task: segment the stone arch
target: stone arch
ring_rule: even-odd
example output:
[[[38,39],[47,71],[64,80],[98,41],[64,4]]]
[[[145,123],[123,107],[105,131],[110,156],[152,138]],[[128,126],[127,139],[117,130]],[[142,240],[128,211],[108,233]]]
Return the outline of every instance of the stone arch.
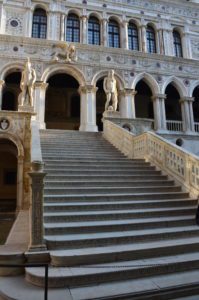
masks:
[[[96,88],[97,81],[108,75],[108,71],[110,70],[103,70],[105,71],[100,71],[93,76],[91,83],[92,86],[93,84]],[[118,85],[119,83],[119,89],[121,90],[125,88],[125,83],[121,76],[116,72],[115,71],[115,75]]]
[[[22,72],[24,68],[24,63],[18,62],[14,63],[15,64],[11,63],[7,64],[4,66],[3,67],[0,72],[1,76],[0,74],[0,79],[3,80],[7,77],[6,76],[13,72]]]
[[[122,20],[119,16],[111,15],[108,17],[108,21],[113,20],[117,22],[120,27],[122,23]]]
[[[101,16],[98,12],[89,12],[88,16],[88,20],[90,17],[94,17],[97,18],[101,23],[102,18],[102,14]]]
[[[181,98],[187,96],[187,92],[186,88],[182,82],[177,78],[174,76],[172,76],[168,78],[164,83],[162,87],[162,94],[165,94],[165,91],[168,85],[171,84],[175,87],[179,94]]]
[[[154,77],[147,73],[141,73],[134,77],[131,87],[132,89],[136,89],[136,86],[138,82],[142,80],[147,84],[148,84],[151,90],[153,95],[155,95],[159,93],[160,92],[160,88],[157,82]]]
[[[59,66],[61,65],[57,65],[53,67],[48,67],[44,72],[41,78],[41,82],[42,81],[46,83],[50,77],[56,74],[62,74],[64,73],[69,75],[75,78],[78,82],[80,86],[84,86],[86,81],[84,75],[80,70],[73,66],[69,65]]]
[[[24,149],[22,144],[19,138],[17,138],[14,134],[10,133],[6,133],[2,132],[1,134],[0,132],[0,139],[3,139],[11,141],[17,148],[18,152],[18,157],[24,158]]]
[[[82,12],[81,14],[80,10],[73,8],[71,10],[70,8],[67,12],[68,16],[70,14],[74,14],[78,16],[80,18],[82,16]]]
[[[139,30],[140,25],[141,27],[141,22],[138,20],[134,18],[129,18],[128,20],[128,24],[131,23],[135,24],[136,25],[138,30]]]
[[[196,87],[199,86],[199,80],[192,82],[189,89],[188,94],[189,97],[192,97],[193,95],[193,93]]]
[[[32,8],[33,14],[35,10],[38,9],[42,9],[46,11],[47,14],[49,11],[49,7],[43,3],[39,3],[38,5],[37,3],[33,5]]]

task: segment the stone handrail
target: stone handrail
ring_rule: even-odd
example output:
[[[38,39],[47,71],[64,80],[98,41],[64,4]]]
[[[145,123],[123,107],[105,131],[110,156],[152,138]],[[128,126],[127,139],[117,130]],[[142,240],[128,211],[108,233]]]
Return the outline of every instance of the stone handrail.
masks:
[[[39,129],[37,121],[33,121],[32,119],[31,124],[32,137],[31,150],[31,162],[35,162],[36,161],[42,163],[42,155],[41,151],[40,136]]]
[[[115,124],[107,120],[104,123],[104,137],[129,158],[143,158],[150,162],[163,171],[172,177],[194,196],[198,196],[199,192],[199,158],[191,153],[171,143],[165,139],[151,132],[147,132],[140,135],[136,136]]]

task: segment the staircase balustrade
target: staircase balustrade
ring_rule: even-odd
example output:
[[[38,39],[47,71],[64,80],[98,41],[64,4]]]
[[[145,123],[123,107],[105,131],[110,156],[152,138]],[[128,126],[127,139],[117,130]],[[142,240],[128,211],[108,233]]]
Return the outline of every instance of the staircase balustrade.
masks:
[[[123,153],[130,158],[144,158],[152,163],[157,167],[171,176],[187,189],[194,196],[198,195],[199,191],[199,158],[191,153],[183,149],[159,136],[152,132],[147,132],[140,135],[136,136],[113,123],[109,121],[104,121],[104,137]]]
[[[181,121],[167,120],[166,122],[167,126],[167,130],[177,132],[182,132],[183,130],[183,122]]]

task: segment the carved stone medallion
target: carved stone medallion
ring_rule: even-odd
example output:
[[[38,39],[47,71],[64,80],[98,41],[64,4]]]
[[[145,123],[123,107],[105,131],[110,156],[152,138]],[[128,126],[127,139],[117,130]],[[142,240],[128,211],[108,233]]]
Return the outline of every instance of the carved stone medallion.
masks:
[[[1,120],[0,118],[0,129],[3,130],[7,130],[9,128],[10,124],[10,123],[6,118],[2,118]]]

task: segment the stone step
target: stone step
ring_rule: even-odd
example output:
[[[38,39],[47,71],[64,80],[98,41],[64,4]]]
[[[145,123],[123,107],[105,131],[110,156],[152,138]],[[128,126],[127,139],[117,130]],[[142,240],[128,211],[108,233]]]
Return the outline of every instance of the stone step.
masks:
[[[125,278],[125,280],[130,279],[135,279],[164,274],[167,274],[175,272],[180,272],[197,269],[199,268],[199,253],[190,253],[174,256],[164,256],[142,260],[138,260],[117,262],[106,263],[102,265],[94,265],[62,268],[52,267],[49,271],[49,287],[59,287],[83,285],[101,283],[109,281],[118,281]],[[44,286],[44,268],[26,268],[26,279],[33,284],[40,286]]]
[[[77,162],[91,162],[108,163],[115,162],[117,161],[118,163],[123,162],[127,162],[132,163],[132,161],[126,157],[124,156],[116,159],[111,157],[107,158],[103,157],[99,158],[94,157],[90,158],[92,157],[87,158],[79,157],[73,158],[75,157],[70,157],[66,158],[56,155],[56,158],[55,156],[51,156],[48,158],[47,159],[44,152],[43,154],[43,159],[45,156],[45,163],[47,163],[53,161],[58,161]],[[144,163],[146,162],[142,159],[133,159],[133,163],[137,163],[136,162],[140,163]]]
[[[112,210],[108,211],[82,212],[44,212],[44,222],[73,222],[86,221],[113,220],[117,220],[133,218],[146,218],[161,217],[178,216],[195,215],[196,210],[196,206],[186,207],[181,206],[180,208],[176,207],[172,208],[153,208],[147,209],[119,210],[118,211]]]
[[[51,169],[45,170],[51,173],[51,175],[67,175],[69,174],[74,175],[81,174],[82,176],[87,175],[93,176],[94,175],[109,175],[113,174],[112,170],[95,170],[97,169],[89,170],[84,170],[71,168],[70,170],[64,171],[66,170],[55,169]],[[150,170],[146,168],[147,169],[127,170],[115,170],[115,172],[121,175],[130,175],[128,176],[135,175],[145,175],[143,174],[152,175],[156,175],[160,174],[161,176],[161,171],[154,170]]]
[[[137,193],[158,192],[176,192],[181,191],[181,187],[179,186],[169,186],[163,185],[165,186],[156,186],[142,187],[144,186],[136,187],[124,187],[120,186],[116,187],[59,187],[44,187],[44,192],[45,194],[58,195],[82,195],[82,196],[90,194],[95,194],[95,193],[99,194],[120,193],[120,195],[128,193]]]
[[[141,230],[134,230],[113,232],[93,233],[82,234],[62,235],[56,235],[58,236],[50,235],[45,235],[45,239],[49,250],[56,249],[72,249],[84,247],[92,247],[110,245],[115,245],[133,243],[143,242],[157,240],[172,239],[195,236],[199,237],[199,230],[197,226],[193,226],[175,227],[168,228]]]
[[[198,237],[186,237],[188,238],[155,241],[149,242],[145,242],[133,244],[127,244],[101,247],[89,248],[89,247],[78,249],[57,250],[53,250],[50,252],[51,258],[51,264],[58,267],[63,266],[78,266],[87,264],[98,264],[110,262],[114,262],[131,260],[142,259],[157,257],[167,255],[177,255],[185,253],[191,253],[198,252],[199,248],[199,242]]]
[[[57,175],[47,174],[45,178],[45,182],[47,183],[60,182],[60,183],[65,182],[77,182],[81,184],[81,182],[89,181],[90,182],[100,182],[104,180],[104,181],[109,182],[127,182],[129,181],[134,182],[143,180],[144,181],[151,181],[149,180],[156,181],[160,181],[167,180],[169,176],[165,175],[160,175],[158,172],[158,175],[151,175],[151,173],[146,173],[148,174],[134,175],[120,175],[122,174],[99,175],[85,176],[87,175],[81,176],[80,174],[78,175]]]
[[[191,215],[186,216],[163,217],[155,218],[132,219],[116,220],[96,221],[76,222],[44,223],[45,232],[47,235],[66,234],[82,233],[101,232],[106,232],[122,230],[131,230],[137,229],[135,230],[154,228],[174,227],[190,225],[195,225],[195,218]]]
[[[49,194],[49,195],[45,194],[44,197],[45,201],[50,202],[57,202],[62,203],[68,201],[78,202],[83,201],[91,202],[118,201],[122,201],[133,200],[131,201],[140,200],[150,200],[155,199],[153,200],[166,199],[184,199],[189,197],[189,194],[185,192],[171,192],[161,193],[156,192],[158,193],[151,192],[153,193],[137,193],[131,194],[127,193],[121,194],[120,193],[116,194],[111,193],[107,194],[103,194],[99,195],[100,194],[86,195],[53,195]]]
[[[45,186],[48,187],[109,187],[107,186],[116,187],[120,186],[129,188],[127,187],[152,186],[164,186],[164,185],[168,186],[172,186],[174,185],[174,181],[170,180],[171,181],[161,180],[152,180],[148,179],[148,180],[143,179],[143,181],[130,181],[126,180],[120,181],[93,181],[68,181],[64,180],[60,181],[50,180],[50,181],[46,179],[45,182]]]
[[[51,166],[74,166],[72,167],[79,166],[91,166],[89,165],[100,167],[104,167],[104,161],[94,161],[86,160],[82,161],[72,160],[63,159],[61,160],[46,160],[45,163],[46,165]],[[150,163],[144,162],[136,162],[127,160],[119,162],[118,160],[111,160],[113,161],[108,161],[106,162],[106,166],[117,166],[128,167],[133,166],[131,167],[138,166],[142,166],[146,167],[147,166],[151,166]]]
[[[164,200],[159,201],[155,200],[150,201],[137,201],[107,202],[94,203],[86,202],[80,202],[72,203],[74,202],[60,203],[45,203],[44,206],[44,211],[47,212],[51,212],[78,211],[93,211],[110,210],[131,209],[136,208],[134,209],[149,208],[158,208],[175,207],[188,206],[186,207],[193,206],[197,206],[197,200],[183,200],[179,199],[181,200],[174,200],[170,201]]]
[[[147,171],[151,170],[155,171],[157,169],[153,166],[137,165],[124,165],[126,166],[120,165],[104,166],[92,165],[85,165],[77,164],[77,166],[71,165],[66,165],[62,164],[64,165],[45,165],[44,169],[47,171],[52,171],[57,170],[62,171],[60,170],[68,171],[72,170],[74,171],[76,170],[81,172],[81,170],[84,171],[93,171],[97,170],[102,171],[107,171],[111,170],[112,172],[127,171],[133,171],[133,170],[137,171],[141,170],[142,171]]]

